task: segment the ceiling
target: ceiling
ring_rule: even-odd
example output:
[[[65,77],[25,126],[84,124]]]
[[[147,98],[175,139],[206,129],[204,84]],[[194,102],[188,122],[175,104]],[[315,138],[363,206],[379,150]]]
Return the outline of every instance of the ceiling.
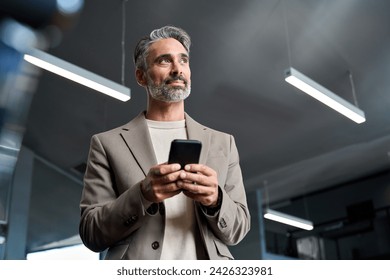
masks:
[[[338,178],[342,180],[388,167],[390,121],[388,110],[390,102],[388,81],[390,52],[390,19],[387,12],[390,4],[386,1],[254,1],[232,1],[223,5],[217,1],[179,1],[149,1],[142,3],[126,2],[125,51],[125,84],[132,90],[132,99],[124,104],[47,72],[43,72],[30,110],[24,144],[40,156],[65,170],[69,170],[86,161],[90,135],[124,124],[146,107],[145,90],[136,84],[133,73],[132,56],[133,47],[139,38],[154,28],[169,24],[180,26],[192,36],[191,63],[193,86],[192,94],[186,103],[186,111],[202,123],[235,135],[246,179],[255,187],[261,187],[264,179],[271,187],[280,183],[275,173],[290,171],[296,176],[314,179],[316,185]],[[122,1],[98,1],[86,1],[81,14],[73,26],[64,32],[60,43],[47,51],[61,58],[119,83],[122,75]],[[358,106],[365,111],[367,122],[358,125],[295,89],[284,81],[284,70],[291,65],[350,102],[354,103],[348,71],[352,73]],[[342,168],[315,179],[313,165],[316,173],[340,162]],[[307,188],[313,184],[305,180]],[[300,172],[293,168],[298,165]],[[312,168],[304,168],[306,163]]]
[[[208,1],[172,0],[126,1],[124,6],[121,0],[109,1],[85,1],[81,14],[59,33],[52,33],[51,44],[47,51],[56,56],[121,84],[122,66],[124,66],[125,85],[131,89],[131,100],[123,103],[47,72],[42,72],[29,112],[23,143],[40,158],[72,176],[79,178],[75,169],[86,162],[91,135],[125,124],[146,107],[146,92],[135,83],[132,56],[133,48],[139,38],[155,28],[170,24],[182,27],[191,35],[193,43],[191,50],[192,92],[186,103],[186,111],[194,118],[205,125],[234,134],[240,154],[241,164],[248,192],[266,185],[270,202],[277,202],[353,180],[389,169],[390,135],[390,84],[388,79],[390,72],[390,2],[385,0],[366,1],[362,0],[325,1],[311,0],[276,1],[272,0]],[[367,121],[360,126],[284,82],[284,69],[293,67],[352,103],[358,102],[358,107],[365,112]],[[122,53],[122,33],[126,52]],[[125,6],[125,19],[122,13]]]

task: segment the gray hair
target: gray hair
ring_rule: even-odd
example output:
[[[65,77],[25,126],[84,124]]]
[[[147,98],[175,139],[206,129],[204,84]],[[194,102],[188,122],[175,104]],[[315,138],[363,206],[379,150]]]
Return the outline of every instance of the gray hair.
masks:
[[[151,44],[162,39],[166,39],[171,38],[175,39],[180,42],[189,54],[190,51],[191,39],[187,32],[180,28],[173,26],[165,26],[158,29],[153,30],[148,37],[146,36],[140,39],[135,48],[134,53],[134,58],[133,56],[135,67],[145,71],[147,68],[146,58],[148,54],[149,50]]]

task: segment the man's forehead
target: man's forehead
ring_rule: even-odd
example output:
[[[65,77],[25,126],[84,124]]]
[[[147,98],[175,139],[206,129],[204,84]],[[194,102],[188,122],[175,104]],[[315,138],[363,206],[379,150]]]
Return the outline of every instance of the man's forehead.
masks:
[[[188,55],[188,52],[180,42],[173,38],[168,38],[166,39],[162,39],[155,42],[150,45],[149,52],[150,55],[157,56],[164,54],[173,54],[171,55],[183,54]]]

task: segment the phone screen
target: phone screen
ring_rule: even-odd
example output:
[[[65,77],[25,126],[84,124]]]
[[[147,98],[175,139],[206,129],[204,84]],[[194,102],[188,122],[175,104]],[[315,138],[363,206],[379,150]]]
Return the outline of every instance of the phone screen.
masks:
[[[182,170],[186,164],[199,163],[199,159],[202,146],[201,142],[197,140],[190,140],[174,139],[171,144],[168,162],[169,164],[174,163],[180,163]]]

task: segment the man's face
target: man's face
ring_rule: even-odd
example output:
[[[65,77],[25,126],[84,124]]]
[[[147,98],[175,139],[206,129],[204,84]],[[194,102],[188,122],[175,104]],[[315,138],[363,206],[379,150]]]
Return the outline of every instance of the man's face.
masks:
[[[150,94],[155,99],[166,102],[177,102],[187,98],[191,90],[191,73],[189,65],[189,57],[187,52],[181,43],[173,38],[162,39],[152,44],[149,49],[149,53],[147,59],[147,63],[148,67],[146,71],[147,87]]]

